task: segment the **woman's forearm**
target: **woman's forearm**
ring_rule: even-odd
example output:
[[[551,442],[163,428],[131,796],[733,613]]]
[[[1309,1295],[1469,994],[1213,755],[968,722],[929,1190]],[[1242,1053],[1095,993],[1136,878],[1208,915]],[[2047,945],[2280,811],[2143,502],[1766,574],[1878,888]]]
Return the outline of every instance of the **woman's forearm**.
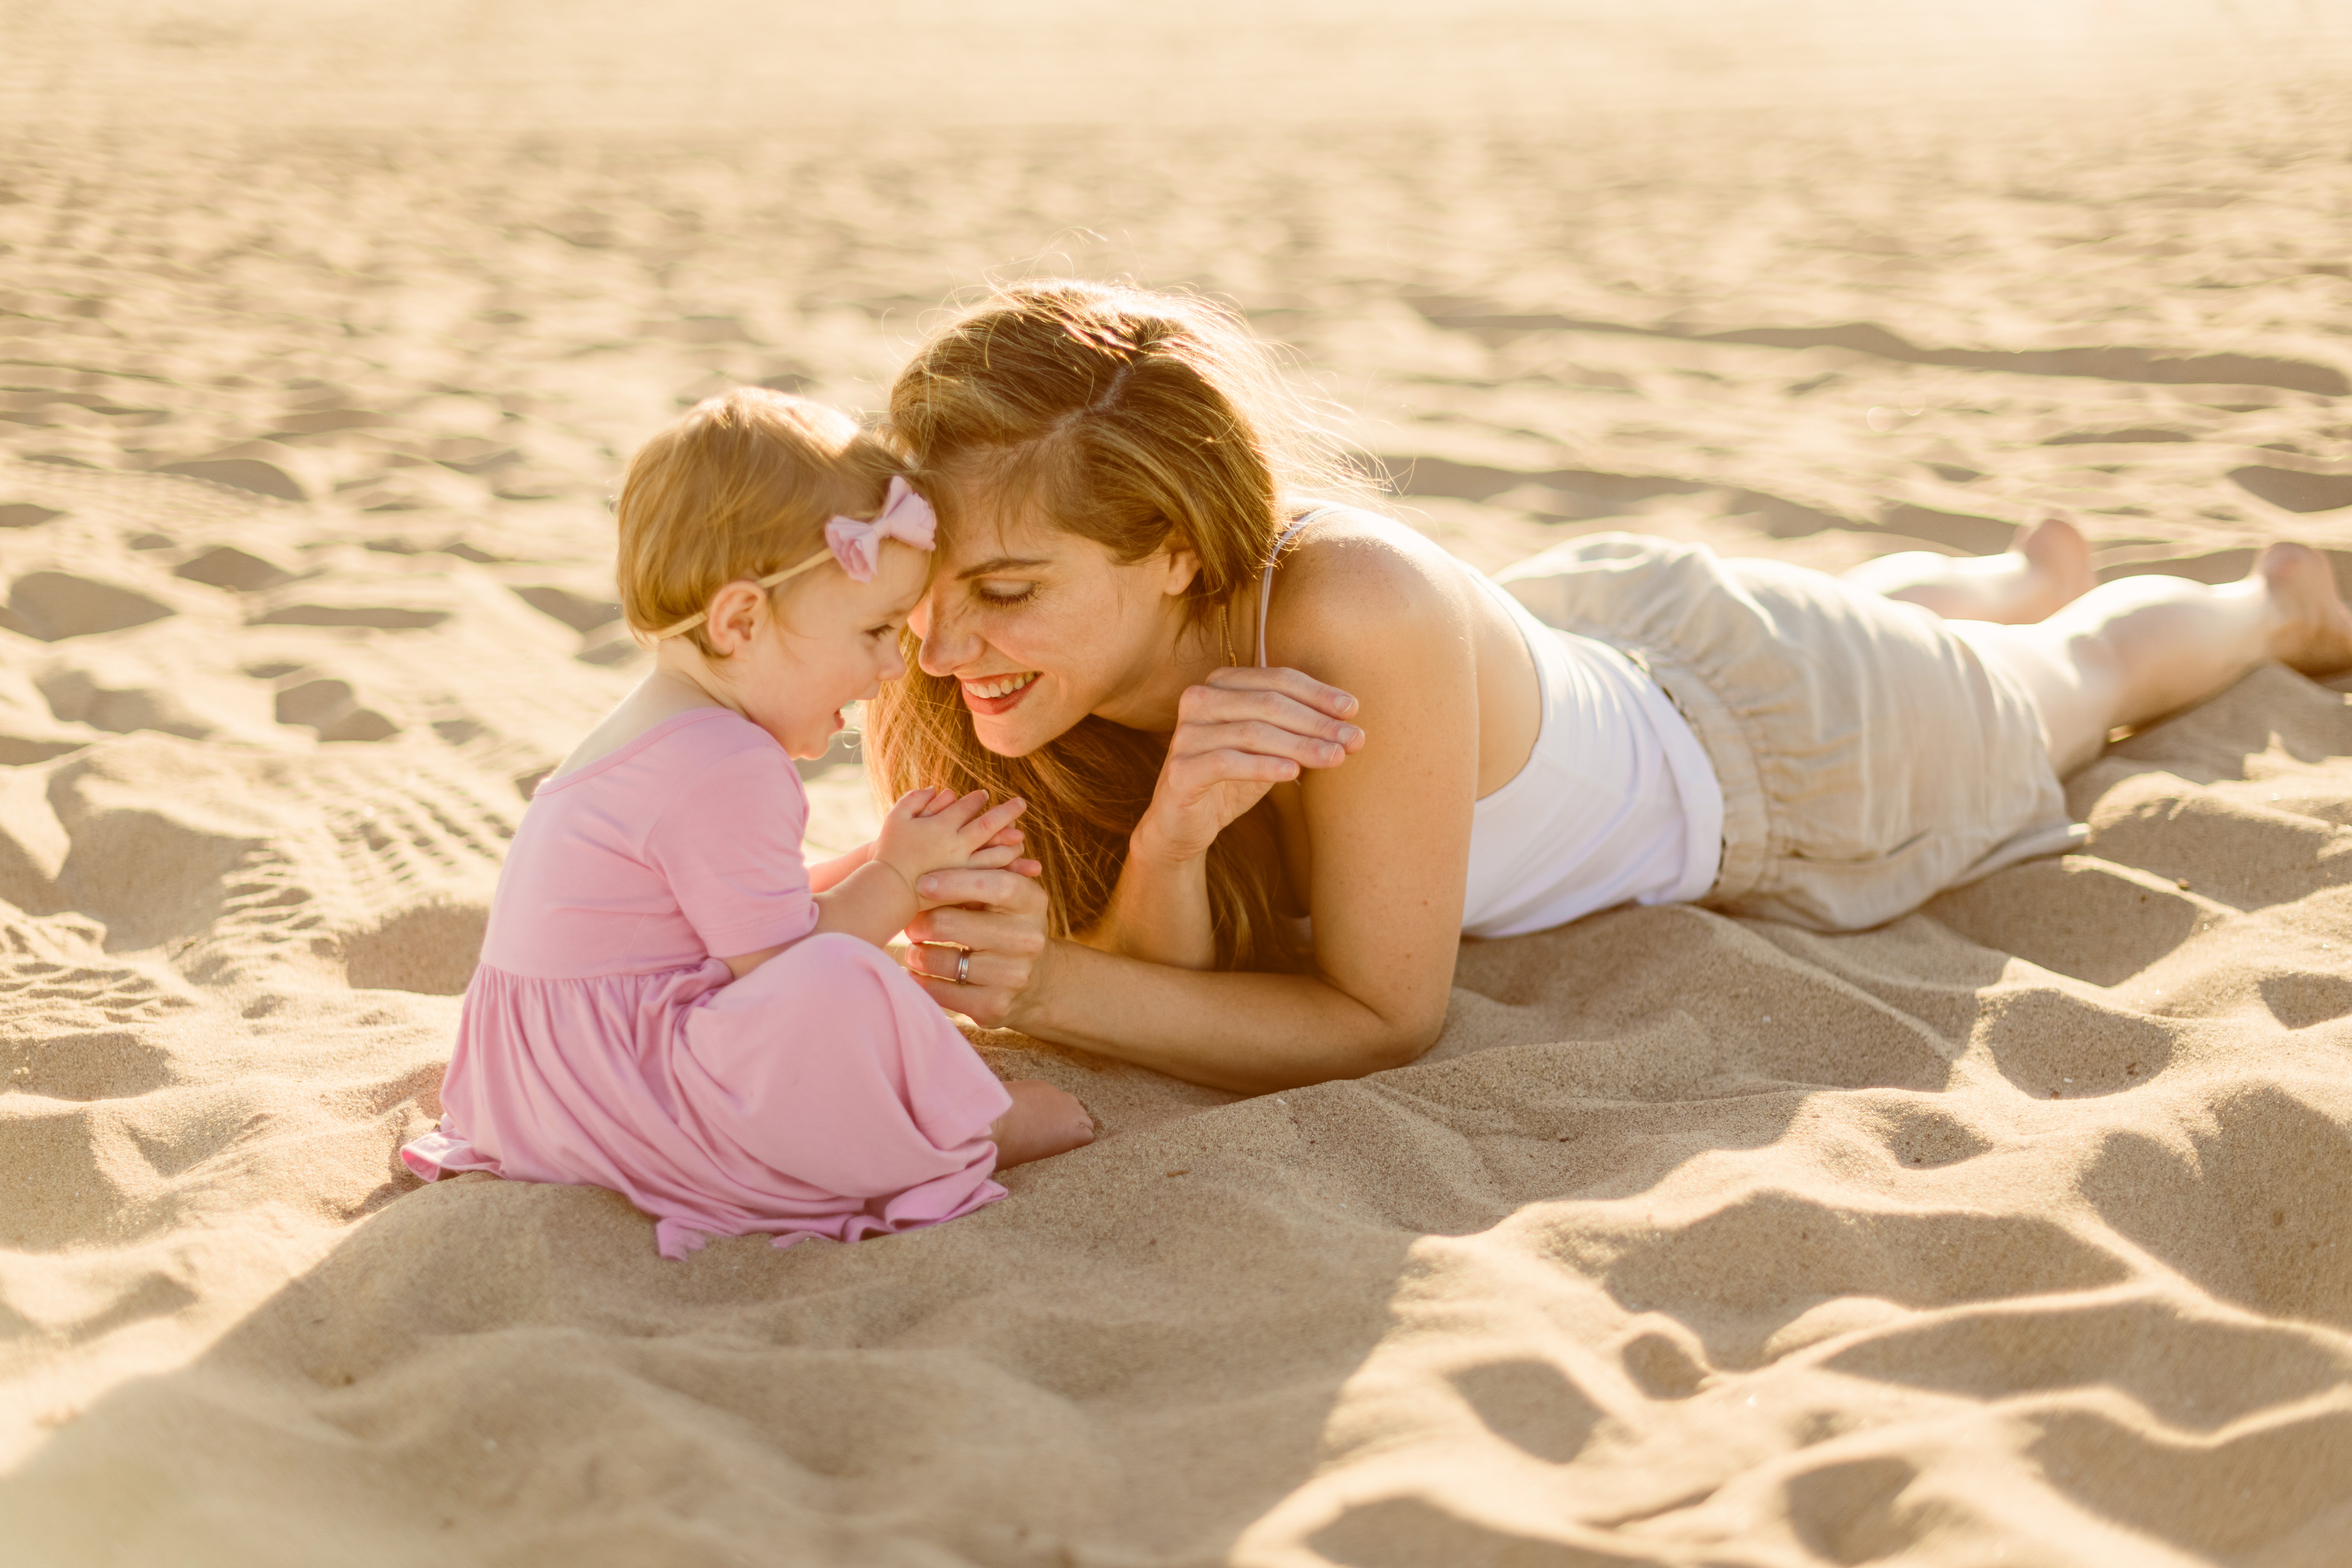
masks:
[[[1207,970],[1215,966],[1216,953],[1204,857],[1180,858],[1159,853],[1139,831],[1124,862],[1118,880],[1101,921],[1079,940],[1099,951],[1182,970]]]
[[[1445,996],[1409,1016],[1386,1016],[1318,976],[1181,970],[1067,942],[1051,943],[1048,983],[1030,991],[1006,1023],[1048,1042],[1086,1050],[1204,1085],[1245,1093],[1258,1093],[1366,1074],[1410,1062],[1433,1043],[1444,1023]]]

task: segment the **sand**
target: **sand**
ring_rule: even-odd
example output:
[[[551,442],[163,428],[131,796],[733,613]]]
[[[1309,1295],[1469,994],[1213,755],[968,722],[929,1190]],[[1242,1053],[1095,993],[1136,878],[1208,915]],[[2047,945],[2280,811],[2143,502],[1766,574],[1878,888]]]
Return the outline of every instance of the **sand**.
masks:
[[[991,274],[1122,272],[1224,292],[1294,351],[1297,385],[1398,478],[1402,515],[1488,570],[1584,530],[1633,527],[1838,569],[1894,549],[1990,550],[2049,510],[2089,533],[2102,570],[2232,577],[2270,537],[2352,552],[2352,33],[2322,5],[1990,5],[1944,18],[1854,4],[1272,7],[875,6],[152,5],[112,0],[0,18],[0,1541],[9,1563],[1545,1564],[2339,1564],[2352,1538],[2352,722],[2344,691],[2276,668],[2115,747],[2070,785],[2088,850],[2006,871],[1878,931],[1831,939],[1684,908],[1611,912],[1546,935],[1465,946],[1445,1036],[1423,1062],[1366,1079],[1245,1100],[988,1035],[991,1064],[1071,1088],[1105,1127],[1090,1149],[1009,1173],[1010,1201],[944,1228],[845,1247],[733,1240],[665,1264],[645,1217],[598,1190],[407,1177],[394,1152],[438,1116],[436,1088],[502,851],[536,780],[642,668],[613,617],[607,496],[627,447],[687,401],[754,381],[871,408],[922,325]],[[809,771],[823,844],[855,843],[873,811],[849,751]]]

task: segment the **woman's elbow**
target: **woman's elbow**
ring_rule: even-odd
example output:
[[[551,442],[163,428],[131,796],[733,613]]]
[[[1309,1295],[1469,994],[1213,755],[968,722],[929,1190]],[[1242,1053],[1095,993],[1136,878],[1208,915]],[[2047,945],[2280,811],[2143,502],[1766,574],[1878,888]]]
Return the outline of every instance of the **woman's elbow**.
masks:
[[[1412,1009],[1381,1018],[1359,1053],[1363,1063],[1360,1076],[1404,1067],[1421,1058],[1437,1041],[1444,1030],[1446,1010],[1443,1003],[1433,1010],[1423,1008]]]

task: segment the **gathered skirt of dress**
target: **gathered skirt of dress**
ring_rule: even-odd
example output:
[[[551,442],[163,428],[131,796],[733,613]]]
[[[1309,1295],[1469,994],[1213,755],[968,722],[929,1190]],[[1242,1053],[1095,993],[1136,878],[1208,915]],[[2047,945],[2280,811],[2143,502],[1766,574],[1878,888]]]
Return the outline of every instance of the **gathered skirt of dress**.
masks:
[[[780,1247],[814,1235],[841,1241],[940,1223],[1001,1198],[989,1126],[1010,1107],[1009,1094],[930,998],[883,951],[846,935],[811,935],[735,981],[720,961],[660,973],[538,980],[482,965],[470,986],[444,1094],[443,1129],[406,1145],[402,1156],[419,1176],[485,1170],[509,1178],[608,1186],[656,1218],[660,1253],[676,1258],[713,1235],[770,1233]]]

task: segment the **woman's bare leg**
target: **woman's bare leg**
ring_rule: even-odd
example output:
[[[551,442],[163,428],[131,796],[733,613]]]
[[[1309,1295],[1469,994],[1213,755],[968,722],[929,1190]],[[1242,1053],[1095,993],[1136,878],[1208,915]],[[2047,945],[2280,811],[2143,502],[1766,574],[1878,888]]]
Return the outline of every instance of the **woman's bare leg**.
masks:
[[[2264,548],[2246,579],[2217,587],[2168,576],[2129,576],[2098,586],[2037,625],[1994,625],[1956,620],[1951,628],[1981,654],[2014,671],[2033,693],[2053,765],[2063,777],[2096,757],[2111,730],[2147,721],[2215,695],[2265,660],[2277,659],[2309,675],[2332,674],[2352,667],[2352,615],[2337,594],[2327,559],[2301,543],[2276,543]]]
[[[1843,574],[1845,580],[1894,599],[1916,604],[1945,618],[2016,625],[2041,622],[2095,586],[2088,543],[2072,523],[2052,516],[2021,531],[2007,553],[1982,557],[1949,557],[1927,552],[1906,552],[1877,558]]]

